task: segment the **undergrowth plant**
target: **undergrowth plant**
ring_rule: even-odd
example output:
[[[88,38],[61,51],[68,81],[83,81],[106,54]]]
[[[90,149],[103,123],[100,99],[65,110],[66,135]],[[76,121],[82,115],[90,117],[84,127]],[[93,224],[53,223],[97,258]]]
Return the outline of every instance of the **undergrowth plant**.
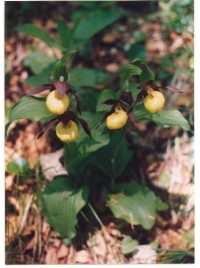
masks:
[[[33,87],[28,95],[23,97],[12,107],[6,129],[14,121],[24,118],[42,123],[43,128],[36,138],[40,138],[49,129],[55,129],[57,138],[63,142],[64,152],[64,162],[68,175],[58,176],[52,181],[47,183],[45,190],[40,192],[38,196],[42,211],[47,220],[56,232],[63,238],[71,240],[76,236],[78,225],[78,214],[83,213],[83,208],[87,206],[96,216],[94,197],[103,193],[104,205],[108,207],[115,217],[125,221],[132,226],[140,225],[147,230],[152,228],[156,219],[157,211],[166,210],[167,206],[150,188],[139,183],[130,177],[127,181],[122,179],[133,154],[126,138],[135,128],[135,122],[144,121],[151,121],[164,128],[169,127],[179,127],[186,131],[190,129],[188,122],[178,110],[165,110],[165,89],[174,92],[180,92],[179,89],[166,86],[161,88],[159,81],[155,80],[155,75],[145,60],[139,58],[132,60],[129,64],[122,66],[117,74],[121,81],[114,89],[106,88],[102,90],[91,91],[88,99],[84,86],[92,87],[108,78],[106,73],[95,69],[73,68],[67,68],[69,62],[73,53],[86,43],[96,33],[120,17],[119,12],[106,9],[107,15],[96,10],[93,14],[89,16],[89,20],[83,20],[82,24],[77,22],[72,30],[67,27],[62,20],[58,20],[58,30],[60,38],[59,45],[44,32],[33,24],[23,25],[19,30],[39,38],[50,46],[58,48],[62,51],[62,59],[50,59],[48,69],[51,75],[45,71],[46,65],[37,76],[37,68],[35,76],[31,81]],[[37,96],[43,91],[48,91],[46,97]],[[84,35],[80,35],[82,26],[85,30]],[[101,22],[103,15],[104,21],[103,28]],[[93,28],[86,26],[91,24]]]

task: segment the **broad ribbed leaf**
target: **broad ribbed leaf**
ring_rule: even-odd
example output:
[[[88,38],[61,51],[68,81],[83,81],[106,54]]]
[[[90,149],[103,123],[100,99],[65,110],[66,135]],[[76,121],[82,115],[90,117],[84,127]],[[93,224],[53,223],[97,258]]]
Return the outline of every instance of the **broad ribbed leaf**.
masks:
[[[88,188],[84,187],[80,188],[72,188],[69,181],[67,177],[62,176],[55,179],[47,185],[46,189],[41,195],[41,206],[44,214],[46,218],[49,223],[54,229],[57,232],[64,238],[72,239],[76,235],[77,215],[86,203],[88,196]]]
[[[67,49],[71,41],[70,34],[70,29],[68,29],[68,28],[65,21],[61,19],[59,19],[58,18],[57,23],[58,28],[57,28],[60,40],[63,48]]]
[[[41,73],[37,75],[29,76],[26,80],[22,81],[26,84],[27,84],[31,87],[36,87],[42,84],[47,83],[51,83],[51,78],[53,66],[53,64],[50,65],[41,72]]]
[[[96,69],[85,68],[77,67],[79,68],[75,68],[71,71],[69,79],[69,83],[73,84],[73,86],[90,86],[92,87],[98,84],[100,84],[108,80],[109,76],[108,74],[102,71],[100,71]]]
[[[141,74],[140,77],[140,81],[141,83],[147,81],[151,80],[154,81],[155,77],[154,73],[152,72],[148,65],[146,65],[143,69]]]
[[[191,130],[190,129],[190,126],[188,122],[178,110],[166,111],[164,110],[152,115],[152,121],[153,121],[157,124],[164,127],[178,126],[182,128],[187,131]]]
[[[120,176],[123,172],[131,158],[132,154],[123,138],[122,139],[123,131],[119,130],[112,133],[111,140],[109,144],[103,147],[94,153],[92,156],[91,162],[101,170],[108,176],[111,178]]]
[[[30,67],[30,68],[35,74],[39,74],[43,71],[50,65],[55,62],[55,58],[54,57],[50,57],[41,51],[30,51],[28,55],[25,59],[24,61],[24,65]]]
[[[130,78],[135,75],[140,75],[142,71],[138,66],[131,64],[129,64],[124,66],[120,69],[119,74],[120,75],[122,79],[126,80]]]
[[[114,22],[121,17],[121,13],[119,11],[110,9],[106,9],[108,10],[101,10],[97,12],[95,12],[88,17],[81,20],[80,21],[78,25],[76,27],[74,34],[74,40],[81,40],[86,41],[93,37],[94,35],[107,26]]]
[[[12,122],[16,120],[25,118],[26,119],[34,120],[38,121],[42,119],[48,118],[54,115],[48,110],[48,109],[46,105],[46,100],[45,98],[29,96],[25,96],[19,100],[12,108],[10,113],[9,122]]]
[[[145,120],[152,121],[158,125],[162,126],[163,127],[179,127],[187,131],[191,130],[190,129],[190,126],[188,122],[181,113],[177,110],[172,110],[166,111],[168,110],[163,110],[159,112],[152,114],[147,111],[145,109],[143,104],[140,104],[135,107],[134,115],[136,120]]]
[[[131,224],[132,226],[137,225],[142,225],[144,229],[148,230],[152,228],[155,222],[156,216],[156,210],[158,201],[158,197],[156,197],[154,193],[146,187],[135,183],[123,183],[121,184],[117,184],[114,189],[114,193],[110,193],[107,199],[107,203],[109,207],[115,216],[116,217],[124,220]]]
[[[54,38],[53,40],[48,33],[44,31],[39,27],[33,24],[24,24],[19,27],[18,26],[18,31],[28,34],[40,39],[41,40],[51,47],[51,46],[55,46],[56,42],[55,44]]]

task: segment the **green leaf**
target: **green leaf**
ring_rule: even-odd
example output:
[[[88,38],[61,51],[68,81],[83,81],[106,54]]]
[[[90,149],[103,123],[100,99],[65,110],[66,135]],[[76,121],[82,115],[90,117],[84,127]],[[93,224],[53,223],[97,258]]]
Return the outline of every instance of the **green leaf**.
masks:
[[[147,55],[146,56],[147,52],[146,54],[145,42],[144,41],[142,42],[137,42],[131,45],[130,49],[126,52],[126,53],[129,59],[130,58],[140,57],[144,59],[145,59]]]
[[[19,27],[18,26],[18,31],[28,34],[40,39],[41,40],[51,47],[55,47],[56,45],[55,41],[50,36],[47,32],[44,31],[39,27],[33,24],[24,24]]]
[[[108,144],[110,140],[109,134],[108,133],[104,125],[102,125],[97,128],[96,128],[99,123],[103,117],[104,113],[100,112],[94,114],[90,112],[85,112],[81,114],[81,118],[85,119],[89,126],[91,130],[92,138],[91,138],[87,135],[86,134],[80,126],[79,127],[79,133],[77,139],[72,143],[65,144],[65,149],[64,158],[67,168],[68,171],[72,173],[77,173],[81,168],[84,169],[88,162],[87,161],[87,157],[93,152]]]
[[[67,26],[64,20],[60,19],[57,20],[58,32],[59,36],[61,43],[61,44],[63,48],[67,48],[69,45],[71,41],[72,40],[68,37],[70,37],[69,34],[70,36],[70,31]]]
[[[143,226],[143,228],[148,230],[152,228],[155,222],[156,216],[157,202],[157,198],[153,192],[146,187],[135,183],[123,183],[115,185],[114,193],[108,195],[107,203],[109,207],[113,213],[117,218],[123,219],[129,223],[133,226],[139,224]]]
[[[153,121],[157,124],[164,127],[178,126],[182,128],[187,131],[191,130],[190,129],[190,126],[188,122],[178,110],[166,111],[164,110],[157,113],[153,114],[152,115],[152,121]]]
[[[31,51],[28,55],[24,61],[24,65],[30,67],[30,68],[35,74],[39,74],[46,68],[51,64],[54,62],[55,62],[55,58],[47,56],[46,54],[40,51]]]
[[[89,16],[79,21],[78,25],[76,27],[74,34],[74,40],[77,40],[86,41],[90,39],[97,33],[107,26],[114,22],[121,17],[121,13],[117,10],[109,9],[105,10],[99,10],[95,12],[94,12]]]
[[[147,64],[146,60],[142,58],[138,58],[140,57],[134,59],[134,61],[133,59],[131,63],[133,64],[134,63],[135,65],[139,64],[137,65],[142,65],[146,66]]]
[[[92,155],[91,162],[101,170],[108,176],[111,178],[115,178],[121,175],[125,169],[132,156],[132,152],[129,150],[127,145],[125,141],[122,137],[123,130],[117,130],[112,133],[110,142],[108,145],[103,147],[96,152]]]
[[[156,208],[158,211],[164,211],[168,209],[168,205],[159,198],[156,198],[156,204],[155,202]]]
[[[25,80],[23,82],[27,84],[31,87],[36,87],[42,84],[47,83],[51,83],[51,79],[53,64],[50,65],[41,72],[40,74],[31,76],[29,77]]]
[[[195,233],[194,226],[192,229],[185,231],[184,230],[183,237],[183,238],[187,245],[187,248],[192,248],[194,245],[194,241]]]
[[[60,80],[61,75],[62,76],[64,80],[62,81],[67,81],[68,79],[68,74],[66,68],[66,64],[64,64],[62,60],[57,61],[54,65],[53,70],[53,80]]]
[[[69,78],[69,83],[74,84],[72,85],[80,87],[85,86],[89,86],[93,87],[98,84],[100,84],[108,80],[109,76],[108,74],[102,71],[96,70],[98,69],[80,68],[74,68],[71,72]]]
[[[26,175],[30,170],[29,162],[27,161],[28,160],[22,157],[20,157],[13,161],[11,161],[7,164],[6,171],[9,173],[19,175]]]
[[[46,105],[46,98],[35,97],[31,96],[25,96],[19,100],[12,108],[9,119],[9,122],[12,122],[16,120],[25,118],[26,119],[34,120],[38,121],[45,118],[52,116],[54,116],[48,109]]]
[[[140,77],[140,81],[141,83],[147,81],[151,80],[154,81],[155,77],[154,73],[152,72],[148,65],[146,65],[143,69],[141,74]]]
[[[81,209],[85,206],[88,196],[88,188],[84,186],[80,188],[72,188],[70,184],[69,178],[60,176],[48,184],[45,190],[41,195],[41,206],[44,214],[49,224],[53,226],[54,230],[60,234],[63,238],[67,238],[72,239],[76,235],[77,215]]]
[[[92,138],[88,137],[81,127],[78,137],[77,136],[76,142],[78,145],[80,154],[91,153],[108,144],[110,140],[107,130],[104,125],[99,126],[101,127],[96,128],[102,118],[102,116],[105,114],[101,112],[95,113],[87,112],[85,112],[81,114],[81,118],[83,118],[88,124],[91,130]]]
[[[138,67],[138,66],[131,64],[129,64],[124,66],[120,69],[119,74],[123,80],[126,80],[130,78],[135,75],[140,75],[142,71],[141,68]]]
[[[113,90],[109,89],[105,89],[103,90],[102,90],[98,98],[96,107],[96,111],[108,111],[112,108],[110,107],[112,106],[108,105],[101,103],[105,101],[108,99],[116,99],[116,96]]]
[[[136,250],[138,245],[138,241],[133,239],[129,236],[125,236],[122,241],[121,247],[123,255],[124,254],[128,254]]]
[[[186,131],[188,131],[190,130],[190,126],[188,122],[181,113],[177,110],[171,110],[169,111],[163,110],[153,114],[150,113],[145,109],[143,104],[140,104],[136,106],[134,111],[135,119],[138,120],[147,120],[152,121],[158,125],[164,127],[179,127]]]
[[[103,7],[107,7],[111,6],[115,4],[115,1],[104,1],[100,2],[88,1],[79,1],[79,5],[85,7],[85,8],[94,9],[98,9]]]
[[[152,120],[152,114],[151,114],[148,112],[147,111],[145,108],[143,103],[139,103],[141,104],[136,105],[134,111],[134,115],[136,120],[140,121],[145,120]]]

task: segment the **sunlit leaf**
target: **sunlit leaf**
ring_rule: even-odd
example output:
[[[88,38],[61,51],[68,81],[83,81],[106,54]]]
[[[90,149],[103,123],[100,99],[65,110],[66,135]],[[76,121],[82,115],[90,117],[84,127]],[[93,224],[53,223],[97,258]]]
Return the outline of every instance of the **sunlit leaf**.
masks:
[[[15,104],[12,108],[10,113],[9,122],[12,122],[16,120],[25,118],[26,119],[34,120],[38,121],[45,118],[52,116],[54,115],[48,110],[48,109],[46,105],[46,100],[45,98],[29,96],[24,96],[17,102]]]
[[[30,51],[28,55],[25,59],[24,61],[24,65],[30,67],[30,68],[35,74],[39,74],[44,70],[50,65],[55,62],[55,58],[54,57],[50,57],[41,51]]]
[[[128,254],[132,252],[137,249],[138,243],[138,241],[134,239],[133,239],[129,236],[125,236],[122,241],[121,246],[123,254]]]
[[[179,127],[187,131],[190,130],[190,126],[188,122],[181,113],[177,110],[172,110],[166,111],[168,110],[163,110],[153,114],[150,113],[145,109],[143,104],[139,104],[138,106],[137,104],[134,111],[135,119],[139,121],[142,120],[152,121],[158,125],[162,126],[163,127]]]
[[[156,197],[154,193],[148,188],[142,185],[134,183],[122,183],[116,185],[113,192],[108,195],[107,202],[108,206],[116,217],[124,220],[131,224],[132,228],[135,225],[142,225],[144,229],[148,230],[152,228],[155,222],[156,217],[157,201],[158,197]]]
[[[7,164],[6,170],[9,174],[10,173],[18,175],[27,175],[30,170],[30,166],[29,163],[26,158],[20,157],[15,160],[11,161]]]
[[[41,72],[40,74],[36,75],[29,76],[26,80],[22,81],[26,84],[27,84],[31,87],[36,87],[40,85],[45,83],[49,83],[51,82],[51,78],[52,72],[53,64],[50,65]]]

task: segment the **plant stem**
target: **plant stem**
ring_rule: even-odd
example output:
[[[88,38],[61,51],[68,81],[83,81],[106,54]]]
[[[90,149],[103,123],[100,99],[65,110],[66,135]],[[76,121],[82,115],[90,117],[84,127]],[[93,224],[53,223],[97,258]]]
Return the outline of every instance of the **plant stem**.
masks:
[[[92,212],[94,216],[102,228],[105,228],[104,224],[102,222],[98,216],[94,209],[90,203],[88,203],[88,206]]]
[[[116,179],[114,170],[115,168],[115,166],[116,156],[123,140],[124,135],[126,130],[126,127],[124,127],[122,133],[120,140],[113,155],[113,158],[111,159],[112,169],[111,186],[110,184],[111,190],[112,191],[113,191],[115,184],[115,179]]]

